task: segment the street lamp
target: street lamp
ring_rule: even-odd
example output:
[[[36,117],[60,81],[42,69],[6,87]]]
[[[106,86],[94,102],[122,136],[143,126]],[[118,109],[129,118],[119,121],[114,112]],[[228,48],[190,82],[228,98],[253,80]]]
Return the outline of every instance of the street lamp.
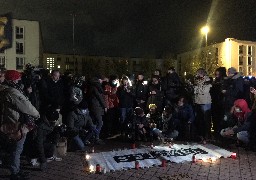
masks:
[[[209,27],[207,26],[205,26],[201,28],[201,33],[205,35],[206,47],[207,45],[207,36],[209,31]]]

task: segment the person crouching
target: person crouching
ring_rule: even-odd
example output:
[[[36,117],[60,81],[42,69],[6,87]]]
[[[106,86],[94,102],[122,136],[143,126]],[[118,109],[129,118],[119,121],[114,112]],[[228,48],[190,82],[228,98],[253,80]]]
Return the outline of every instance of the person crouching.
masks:
[[[247,102],[243,99],[238,99],[234,102],[234,106],[231,108],[230,115],[226,117],[225,121],[231,122],[228,128],[222,129],[220,133],[221,135],[222,136],[228,138],[234,138],[234,134],[237,138],[239,143],[239,141],[240,141],[246,144],[250,143],[249,142],[249,135],[248,130],[250,129],[251,123],[253,118],[251,118],[252,113],[248,106]]]
[[[71,111],[68,115],[67,120],[67,125],[69,137],[71,137],[72,140],[79,150],[86,150],[86,145],[90,145],[90,141],[89,141],[95,134],[97,130],[95,127],[95,126],[92,121],[92,119],[89,114],[88,106],[86,102],[87,101],[82,101],[75,110]]]

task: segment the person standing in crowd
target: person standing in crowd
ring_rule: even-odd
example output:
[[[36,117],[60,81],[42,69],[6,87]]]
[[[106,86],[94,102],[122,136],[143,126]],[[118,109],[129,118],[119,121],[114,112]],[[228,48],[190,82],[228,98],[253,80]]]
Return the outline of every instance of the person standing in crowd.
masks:
[[[121,79],[121,84],[118,88],[117,91],[117,96],[119,100],[120,118],[120,123],[119,127],[121,127],[121,133],[123,133],[124,128],[124,124],[127,119],[128,116],[133,113],[133,104],[135,96],[133,90],[131,83],[130,84],[129,79],[127,76],[123,76],[122,81]]]
[[[236,136],[238,140],[246,144],[250,143],[249,142],[249,131],[252,121],[255,121],[254,116],[251,116],[252,114],[251,110],[248,107],[248,106],[247,102],[243,99],[237,99],[234,103],[234,104],[230,111],[230,114],[226,120],[227,121],[229,122],[229,127],[221,130],[220,134],[224,137],[230,138],[234,137],[234,134]]]
[[[207,140],[212,137],[211,136],[211,99],[210,90],[212,86],[211,83],[210,78],[209,78],[205,69],[202,68],[198,69],[195,76],[194,97],[196,120],[197,131],[201,140],[202,143],[206,143],[206,139]]]
[[[178,75],[175,71],[175,69],[174,67],[170,67],[168,70],[167,74],[163,79],[162,87],[164,92],[165,92],[165,105],[174,105],[177,97],[178,97],[179,93],[179,88],[180,90],[181,83],[180,79]]]
[[[228,69],[228,76],[229,77],[225,78],[223,89],[222,92],[224,96],[224,111],[228,113],[233,105],[235,101],[235,100],[244,98],[244,81],[242,76],[237,71],[235,68],[232,67]]]
[[[220,131],[220,123],[222,122],[225,113],[224,108],[220,108],[224,106],[224,95],[222,92],[222,88],[224,83],[224,79],[227,75],[226,74],[226,68],[224,67],[220,67],[215,70],[215,78],[212,84],[212,87],[210,91],[212,102],[212,119],[214,134],[215,138],[218,138]]]
[[[7,138],[12,139],[11,144],[12,149],[10,153],[11,153],[10,167],[11,173],[11,179],[21,179],[25,176],[20,169],[20,156],[23,150],[23,146],[25,141],[27,132],[33,129],[31,120],[29,123],[26,118],[22,119],[25,116],[30,116],[36,119],[40,117],[39,113],[34,106],[30,103],[29,99],[25,96],[23,91],[18,83],[21,79],[21,75],[18,71],[14,70],[7,70],[5,74],[6,81],[7,85],[0,85],[0,94],[1,92],[0,100],[0,104],[2,120],[0,129],[4,135],[12,132],[12,134],[9,134]]]
[[[34,133],[35,138],[34,136],[33,143],[30,142],[30,140],[28,145],[29,149],[28,156],[34,156],[39,159],[34,159],[33,158],[31,162],[33,166],[40,165],[40,170],[42,171],[46,170],[47,166],[47,162],[54,161],[60,161],[63,159],[61,158],[56,156],[56,149],[57,141],[58,143],[60,137],[60,133],[56,125],[56,121],[58,121],[59,117],[59,112],[57,112],[55,108],[50,106],[51,107],[48,107],[45,114],[42,114],[37,124],[37,128]],[[33,151],[36,150],[36,152]]]
[[[163,104],[164,92],[162,90],[162,86],[160,81],[160,77],[155,75],[152,76],[152,81],[149,86],[149,95],[147,103],[147,107],[149,107],[150,104],[155,104],[157,107],[157,111],[160,112],[161,112],[163,108]]]
[[[88,94],[88,101],[89,109],[90,113],[95,125],[96,125],[97,135],[96,133],[95,142],[97,144],[104,144],[104,143],[100,138],[100,134],[103,124],[102,116],[107,112],[107,107],[104,100],[103,95],[104,91],[101,84],[102,82],[102,80],[96,77],[95,77],[91,79],[89,83],[88,91],[87,96]]]
[[[45,79],[41,84],[40,94],[41,100],[41,107],[42,111],[46,110],[49,105],[56,106],[57,108],[57,106],[61,108],[64,102],[64,87],[63,82],[60,78],[60,72],[57,70],[53,70],[51,73],[51,78]]]
[[[109,81],[109,83],[105,85],[104,90],[104,98],[108,109],[105,120],[106,131],[106,135],[109,136],[115,135],[113,134],[117,132],[118,127],[113,125],[118,123],[118,110],[119,100],[117,94],[117,89],[119,85],[119,81],[117,76],[115,75],[111,75]]]
[[[140,107],[144,110],[146,109],[146,105],[148,96],[148,88],[147,81],[144,81],[144,75],[141,73],[140,72],[137,76],[136,82],[135,85],[135,93],[136,107]]]

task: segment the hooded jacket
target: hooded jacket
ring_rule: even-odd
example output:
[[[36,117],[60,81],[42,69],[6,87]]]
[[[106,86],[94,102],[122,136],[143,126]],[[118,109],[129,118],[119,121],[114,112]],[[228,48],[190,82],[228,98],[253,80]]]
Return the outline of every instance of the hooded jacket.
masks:
[[[39,113],[36,109],[31,103],[28,98],[23,95],[20,91],[12,87],[6,86],[4,85],[0,85],[0,108],[1,112],[0,113],[2,117],[1,120],[0,118],[2,124],[11,122],[15,123],[19,121],[21,116],[21,113],[26,114],[35,118],[39,118],[40,117]]]
[[[248,107],[248,106],[247,102],[243,99],[237,99],[234,103],[235,106],[240,108],[243,111],[241,112],[234,112],[234,115],[239,119],[238,123],[238,127],[236,128],[234,128],[234,133],[237,133],[243,131],[248,131],[250,127],[251,121],[251,117],[250,119],[251,114],[251,110]],[[241,120],[242,118],[242,122]]]

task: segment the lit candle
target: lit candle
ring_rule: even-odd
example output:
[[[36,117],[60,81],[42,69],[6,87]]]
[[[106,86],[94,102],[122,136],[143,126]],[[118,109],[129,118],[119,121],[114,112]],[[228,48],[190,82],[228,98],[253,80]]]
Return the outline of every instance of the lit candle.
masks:
[[[89,169],[90,173],[93,173],[94,171],[94,166],[92,165],[90,165]]]
[[[216,161],[216,157],[212,157],[211,159],[213,163],[214,162]]]
[[[89,160],[90,159],[90,155],[86,154],[85,157],[86,160]]]

